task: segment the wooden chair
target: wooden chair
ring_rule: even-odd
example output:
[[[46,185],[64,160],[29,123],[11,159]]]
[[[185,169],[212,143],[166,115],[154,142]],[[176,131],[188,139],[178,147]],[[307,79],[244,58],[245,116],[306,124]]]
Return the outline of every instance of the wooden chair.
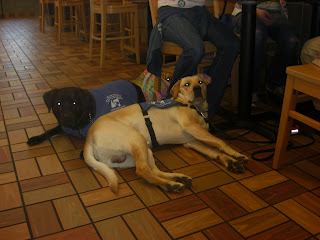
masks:
[[[168,55],[172,55],[176,56],[176,59],[181,54],[183,50],[181,47],[176,44],[172,42],[164,41],[163,44],[161,51],[164,56]],[[149,0],[149,3],[153,26],[155,26],[158,16],[158,0]],[[205,50],[205,54],[208,55],[213,55],[215,54],[217,49],[216,48],[211,42],[207,41],[204,42]],[[158,92],[159,91],[161,87],[161,80],[159,80],[155,84],[155,88]],[[210,66],[211,63],[207,61],[207,66]],[[172,65],[168,65],[168,67],[172,68]],[[167,67],[163,64],[163,68]]]
[[[61,40],[62,32],[66,26],[70,26],[71,27],[71,31],[73,31],[75,26],[76,32],[77,35],[79,33],[80,25],[83,30],[85,36],[86,34],[85,19],[84,0],[55,0],[55,18],[56,38],[58,39],[58,43],[61,44]],[[69,19],[67,20],[66,12],[66,8],[69,8]],[[78,12],[76,8],[80,8]],[[80,16],[78,15],[80,12]]]
[[[39,0],[39,13],[40,11],[39,18],[39,30],[42,32],[44,32],[45,20],[47,18],[54,18],[54,16],[50,15],[46,15],[45,12],[45,5],[48,6],[48,4],[54,4],[55,0]]]
[[[286,160],[286,153],[291,130],[293,124],[293,120],[295,119],[319,131],[320,131],[320,122],[312,119],[302,114],[295,111],[296,105],[300,98],[305,96],[297,93],[302,93],[311,96],[315,98],[320,99],[320,67],[313,64],[308,64],[306,65],[302,65],[287,67],[287,78],[282,109],[279,128],[274,157],[273,162],[273,168],[278,169]]]
[[[99,41],[101,42],[100,51],[100,67],[103,68],[105,67],[105,63],[106,41],[119,40],[121,41],[121,48],[125,56],[125,51],[133,52],[135,55],[137,64],[140,64],[139,28],[138,19],[138,6],[135,4],[129,3],[126,1],[120,1],[90,0],[90,29],[89,52],[89,59],[92,60],[93,52],[93,40]],[[107,33],[106,29],[107,25],[107,16],[112,14],[118,14],[120,17],[120,32],[111,33]],[[97,14],[100,14],[101,18],[101,23],[96,22]],[[97,25],[101,25],[101,32],[97,32]],[[127,21],[127,25],[125,24]]]

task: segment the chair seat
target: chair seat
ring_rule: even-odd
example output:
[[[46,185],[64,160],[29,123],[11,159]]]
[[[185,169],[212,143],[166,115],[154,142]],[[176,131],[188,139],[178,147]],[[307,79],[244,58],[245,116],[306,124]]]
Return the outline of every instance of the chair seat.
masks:
[[[83,1],[79,0],[62,0],[59,4],[64,7],[73,6],[79,6],[83,4]]]
[[[183,49],[175,43],[171,42],[164,41],[163,44],[162,48],[161,50],[163,54],[168,55],[172,54],[176,55],[180,55],[182,53]],[[206,55],[208,53],[213,53],[217,51],[216,47],[210,42],[208,41],[204,41],[205,51]]]

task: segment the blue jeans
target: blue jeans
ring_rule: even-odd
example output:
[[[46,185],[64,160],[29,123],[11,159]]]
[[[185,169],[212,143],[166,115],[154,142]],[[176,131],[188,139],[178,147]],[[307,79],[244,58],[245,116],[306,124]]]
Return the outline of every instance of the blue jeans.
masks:
[[[208,85],[207,97],[208,105],[208,116],[213,118],[224,94],[225,87],[227,86],[228,81],[234,62],[238,55],[240,47],[240,40],[227,25],[217,19],[208,11],[206,7],[195,7],[188,9],[183,9],[180,14],[176,14],[168,17],[162,22],[162,40],[173,42],[182,47],[183,51],[180,56],[176,64],[175,69],[168,92],[170,92],[171,87],[180,79],[184,77],[193,75],[197,73],[197,67],[205,55],[204,40],[212,42],[217,47],[217,52],[212,64],[207,74],[211,77],[212,83]]]
[[[270,69],[268,69],[267,74],[266,84],[268,89],[273,91],[277,87],[281,87],[285,86],[286,78],[286,67],[291,65],[295,65],[297,61],[296,50],[297,52],[297,45],[298,41],[295,32],[293,28],[289,23],[287,19],[284,15],[279,12],[271,12],[276,22],[271,25],[266,26],[258,17],[256,23],[255,46],[254,69],[254,73],[253,92],[258,92],[260,83],[261,75],[265,62],[265,44],[269,35],[273,40],[277,42],[277,47],[275,55],[273,61],[271,62]],[[240,33],[241,21],[241,15],[234,16],[234,21],[238,20],[235,24],[234,31]]]

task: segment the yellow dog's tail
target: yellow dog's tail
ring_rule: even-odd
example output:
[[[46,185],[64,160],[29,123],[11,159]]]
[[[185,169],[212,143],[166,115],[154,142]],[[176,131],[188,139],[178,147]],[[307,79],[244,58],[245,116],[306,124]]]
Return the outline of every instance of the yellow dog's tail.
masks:
[[[118,193],[118,177],[115,172],[114,170],[104,163],[97,161],[99,160],[95,158],[94,152],[94,148],[90,143],[89,141],[86,141],[84,148],[83,155],[86,162],[86,163],[96,171],[105,177],[109,184],[109,186],[112,192],[116,194]]]

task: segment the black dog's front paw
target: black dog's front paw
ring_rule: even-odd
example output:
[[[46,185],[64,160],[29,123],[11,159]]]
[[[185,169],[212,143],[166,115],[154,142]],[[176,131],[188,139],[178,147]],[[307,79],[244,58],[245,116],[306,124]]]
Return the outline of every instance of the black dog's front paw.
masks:
[[[31,146],[39,144],[44,141],[43,140],[41,137],[42,136],[33,136],[35,137],[31,137],[27,142],[28,145]]]
[[[60,126],[61,125],[59,125],[52,129],[51,129],[40,135],[32,137],[27,141],[27,144],[30,146],[36,145],[48,140],[53,136],[59,134],[63,132]]]

